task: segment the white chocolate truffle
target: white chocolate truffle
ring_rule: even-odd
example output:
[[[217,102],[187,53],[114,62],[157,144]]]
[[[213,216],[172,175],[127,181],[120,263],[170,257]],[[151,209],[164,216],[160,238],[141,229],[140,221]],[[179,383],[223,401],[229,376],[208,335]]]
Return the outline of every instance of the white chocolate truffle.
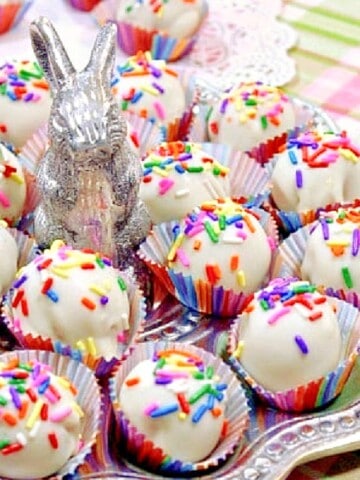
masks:
[[[239,360],[248,373],[258,384],[272,392],[289,390],[325,376],[337,367],[343,356],[341,334],[334,306],[329,298],[316,291],[315,287],[307,282],[294,279],[288,279],[279,278],[271,281],[267,287],[256,293],[254,298],[248,305],[239,322]]]
[[[234,292],[251,293],[258,289],[266,279],[269,270],[272,254],[269,239],[256,214],[230,199],[220,199],[204,203],[188,215],[183,223],[178,225],[175,239],[171,247],[167,258],[169,268],[186,276],[191,276],[194,281],[201,280]]]
[[[116,68],[116,73],[112,83],[112,90],[114,94],[119,101],[122,111],[127,111],[156,122],[167,124],[182,116],[186,108],[185,93],[177,74],[175,71],[169,68],[164,60],[152,60],[151,56],[149,52],[145,54],[140,52],[135,56],[128,58],[126,62]]]
[[[14,238],[5,227],[0,225],[0,291],[0,295],[2,295],[7,291],[14,279],[17,271],[18,249],[16,242]]]
[[[21,215],[23,210],[26,197],[26,184],[22,168],[16,156],[2,144],[0,144],[0,218],[5,220],[10,224],[14,223]]]
[[[109,261],[98,254],[74,249],[67,246],[55,245],[20,270],[17,280],[13,283],[14,291],[12,297],[12,312],[14,324],[18,322],[23,333],[58,340],[65,344],[108,359],[117,355],[119,341],[128,335],[130,310],[126,284],[119,271],[112,267]]]
[[[70,382],[51,373],[49,366],[36,362],[31,363],[22,363],[17,365],[0,363],[0,387],[1,409],[0,438],[0,476],[15,479],[42,478],[54,474],[78,451],[80,438],[82,411],[76,401],[76,397]],[[17,378],[21,389],[17,388],[10,382]]]
[[[51,101],[48,85],[44,78],[42,71],[36,62],[28,61],[19,61],[15,61],[3,62],[0,68],[0,140],[9,143],[18,148],[22,147],[31,136],[48,120],[50,111]]]
[[[360,187],[360,148],[356,146],[345,133],[339,134],[311,131],[300,135],[296,138],[290,140],[285,151],[277,156],[275,165],[271,176],[272,192],[273,201],[279,209],[286,211],[302,212],[308,210],[313,210],[337,202],[347,202],[359,197]]]
[[[129,0],[121,4],[117,11],[117,21],[124,22],[130,24],[148,31],[154,31],[164,33],[174,38],[182,38],[191,36],[198,30],[203,19],[206,8],[206,0],[194,0],[190,2],[183,0],[162,0],[155,2],[152,0]]]
[[[355,208],[341,209],[334,211],[322,212],[319,218],[311,228],[309,237],[307,241],[303,258],[301,265],[301,277],[315,284],[336,289],[351,290],[360,291],[360,207]]]
[[[222,198],[229,195],[230,189],[228,177],[229,169],[220,164],[216,159],[202,150],[200,145],[189,142],[165,142],[150,150],[142,163],[143,169],[143,180],[140,187],[140,196],[147,208],[151,219],[155,224],[172,220],[181,220],[195,207],[208,200]]]
[[[209,137],[212,142],[225,144],[245,152],[268,140],[280,135],[290,129],[294,128],[296,120],[294,107],[288,96],[278,88],[265,85],[260,82],[254,83],[245,83],[224,93],[216,105],[212,108],[208,118],[208,131]]]
[[[154,359],[145,360],[136,365],[126,378],[121,388],[119,396],[120,407],[125,416],[133,426],[157,447],[161,448],[165,454],[169,455],[174,459],[184,462],[195,462],[205,459],[217,445],[221,436],[225,418],[226,391],[227,385],[222,383],[213,375],[211,367],[209,369],[199,357],[189,353],[164,350],[158,352]],[[211,391],[210,395],[203,393],[206,387]]]

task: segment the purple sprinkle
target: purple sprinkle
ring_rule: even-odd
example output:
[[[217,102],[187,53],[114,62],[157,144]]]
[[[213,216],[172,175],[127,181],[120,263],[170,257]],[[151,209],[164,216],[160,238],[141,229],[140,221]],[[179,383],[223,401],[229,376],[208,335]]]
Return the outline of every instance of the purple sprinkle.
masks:
[[[307,345],[303,339],[300,335],[296,335],[294,338],[295,342],[299,348],[302,354],[308,354],[309,350]]]
[[[109,297],[105,296],[101,296],[100,301],[101,305],[106,305],[109,301]]]
[[[296,184],[297,188],[302,188],[303,184],[303,179],[301,170],[296,170]]]
[[[185,161],[191,159],[192,159],[192,155],[191,153],[187,153],[185,152],[178,156],[177,160],[180,161]]]
[[[225,114],[226,113],[226,109],[228,105],[229,101],[226,97],[222,102],[220,108],[220,112],[221,114]]]
[[[13,283],[13,286],[15,289],[20,288],[27,279],[27,277],[28,276],[24,275],[21,277]]]
[[[155,383],[161,385],[166,385],[172,383],[173,379],[169,377],[158,377],[155,379]]]
[[[103,258],[102,259],[103,263],[108,266],[112,266],[111,261],[111,260],[105,257]]]
[[[320,221],[321,225],[323,234],[323,239],[325,240],[329,240],[329,227],[327,221],[323,219],[321,220]]]
[[[352,239],[352,254],[353,256],[357,256],[359,250],[360,242],[360,232],[358,228],[356,228],[353,230]]]
[[[156,82],[152,82],[151,86],[152,85],[158,92],[159,90],[159,93],[163,94],[165,91],[165,89],[160,85]]]
[[[27,93],[23,98],[23,101],[28,102],[29,102],[33,99],[34,95],[32,92]]]
[[[20,409],[22,405],[19,394],[18,393],[14,387],[10,387],[9,390],[13,403],[17,409]]]

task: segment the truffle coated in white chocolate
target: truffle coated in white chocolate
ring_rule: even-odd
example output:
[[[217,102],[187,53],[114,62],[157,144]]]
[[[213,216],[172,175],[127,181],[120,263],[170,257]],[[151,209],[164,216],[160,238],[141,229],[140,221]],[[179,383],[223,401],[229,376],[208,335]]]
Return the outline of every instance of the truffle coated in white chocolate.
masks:
[[[310,228],[310,234],[306,243],[305,250],[300,269],[302,278],[316,284],[337,289],[360,291],[360,207],[350,207],[347,209],[342,209],[321,213],[319,219]]]
[[[169,268],[186,276],[191,276],[194,281],[201,280],[234,292],[252,293],[261,286],[266,279],[271,261],[271,243],[255,212],[245,209],[242,205],[228,199],[220,199],[206,202],[198,208],[193,210],[178,226],[176,233],[176,238],[170,248],[167,259]]]
[[[12,297],[12,312],[14,323],[18,322],[23,333],[58,340],[65,344],[108,359],[117,355],[119,342],[122,337],[128,338],[130,310],[126,284],[119,271],[112,267],[109,261],[98,254],[73,249],[67,246],[59,246],[55,245],[20,270],[18,277],[13,285],[14,289]]]
[[[14,238],[9,232],[6,228],[0,225],[0,294],[3,295],[7,291],[15,277],[17,271],[18,249],[16,242]]]
[[[338,202],[347,202],[359,197],[360,173],[360,148],[356,146],[346,134],[323,133],[311,131],[300,135],[296,138],[290,140],[285,151],[276,157],[274,168],[271,175],[272,193],[273,201],[280,210],[300,212],[314,209]]]
[[[294,107],[288,96],[279,88],[265,85],[260,82],[254,83],[244,83],[222,94],[219,100],[210,111],[207,124],[209,137],[212,142],[225,144],[245,152],[268,140],[280,135],[290,129],[295,128],[296,120]]]
[[[42,478],[54,474],[78,451],[79,446],[82,411],[76,401],[76,397],[69,381],[52,374],[48,366],[37,362],[14,365],[4,363],[0,362],[0,397],[2,401],[1,406],[0,439],[0,476],[15,479]],[[21,391],[15,388],[10,380],[20,378]],[[45,383],[50,384],[46,389]]]
[[[117,21],[124,22],[149,31],[155,30],[159,32],[164,33],[174,38],[182,38],[192,36],[198,29],[203,19],[206,8],[206,0],[194,0],[190,2],[183,0],[159,0],[155,2],[151,0],[128,0],[125,4],[121,4],[117,11]]]
[[[14,223],[21,215],[23,210],[26,197],[26,184],[22,168],[16,156],[8,149],[0,143],[0,218],[5,220],[10,224]]]
[[[187,215],[191,210],[205,201],[219,198],[223,198],[229,194],[230,189],[228,177],[228,169],[222,165],[213,157],[202,150],[201,145],[189,142],[167,142],[159,145],[150,150],[142,163],[143,169],[143,180],[140,187],[140,196],[147,208],[152,221],[154,224],[174,220],[179,220]]]
[[[141,361],[127,376],[121,388],[119,396],[120,408],[129,422],[133,426],[157,447],[161,448],[165,454],[183,462],[196,462],[202,460],[208,456],[216,446],[221,436],[225,417],[224,413],[226,402],[226,384],[221,383],[221,379],[217,379],[200,359],[184,352],[180,353],[165,350],[153,359]],[[209,389],[207,393],[199,394],[205,387]]]
[[[169,68],[164,60],[153,60],[149,52],[144,53],[140,52],[136,55],[128,58],[126,62],[117,67],[112,84],[112,90],[114,94],[119,101],[122,111],[128,111],[153,121],[167,124],[173,122],[176,118],[180,118],[184,112],[186,106],[185,93],[177,74],[174,70]]]
[[[22,147],[26,142],[48,119],[50,111],[51,100],[48,85],[44,78],[42,71],[36,62],[15,60],[13,61],[4,61],[0,67],[0,90],[2,94],[0,96],[0,140],[13,145],[17,148]]]
[[[337,367],[342,358],[343,352],[341,334],[336,314],[331,299],[317,292],[314,286],[307,282],[290,279],[279,278],[271,281],[267,287],[255,294],[255,298],[248,305],[239,322],[239,361],[253,379],[261,386],[272,392],[276,392],[289,390],[325,376]]]

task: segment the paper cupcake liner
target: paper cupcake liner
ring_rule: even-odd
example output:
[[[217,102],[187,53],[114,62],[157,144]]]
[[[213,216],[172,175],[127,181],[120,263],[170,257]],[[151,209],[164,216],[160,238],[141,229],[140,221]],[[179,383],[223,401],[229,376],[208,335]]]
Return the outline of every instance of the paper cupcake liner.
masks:
[[[180,343],[162,342],[147,342],[142,344],[138,344],[132,353],[121,365],[109,381],[109,392],[115,414],[115,436],[119,441],[114,443],[117,453],[127,457],[136,464],[150,470],[171,475],[177,475],[183,472],[186,473],[204,471],[215,468],[224,462],[240,445],[249,420],[248,414],[249,410],[245,394],[234,374],[228,366],[219,358],[206,351],[192,345]],[[136,429],[125,417],[118,402],[119,393],[124,379],[139,362],[153,357],[155,352],[163,349],[174,349],[195,354],[203,359],[205,363],[213,366],[215,375],[228,385],[227,391],[226,417],[228,422],[227,434],[222,437],[212,453],[204,460],[194,463],[185,463],[170,457]]]
[[[28,9],[34,1],[32,0],[27,0],[23,1],[16,1],[0,6],[0,34],[3,34],[16,27],[20,23]]]
[[[166,289],[180,301],[184,305],[196,311],[221,317],[232,317],[237,315],[248,298],[248,294],[235,292],[232,290],[227,290],[222,287],[216,287],[210,283],[202,280],[195,280],[190,276],[185,276],[180,273],[176,273],[165,266],[168,253],[173,240],[173,228],[179,222],[173,221],[164,223],[154,226],[152,231],[140,246],[138,253],[140,257],[153,272],[155,277],[161,281]],[[254,208],[253,210],[259,215],[259,221],[267,233],[267,235],[273,239],[275,248],[278,241],[278,234],[276,226],[271,216],[266,212],[262,210]],[[268,281],[265,277],[264,282]]]
[[[271,277],[274,278],[278,277],[295,276],[301,279],[301,274],[300,269],[305,252],[311,229],[313,224],[310,224],[299,229],[281,242],[275,254],[273,264],[272,262]],[[360,309],[360,292],[353,290],[335,289],[329,286],[323,286],[322,290],[324,294],[338,298],[347,302]]]
[[[255,206],[259,207],[269,197],[269,176],[265,169],[246,154],[232,148],[227,145],[215,143],[201,143],[201,149],[211,155],[223,165],[229,168],[229,175],[230,190],[229,195],[238,199],[242,198],[247,205]]]
[[[143,331],[146,308],[145,300],[140,289],[133,283],[127,280],[127,276],[121,272],[121,276],[126,280],[130,307],[130,329],[125,338],[121,339],[118,344],[117,356],[107,360],[103,357],[100,357],[90,351],[85,351],[52,339],[25,333],[21,330],[21,325],[18,319],[13,316],[11,304],[11,291],[5,296],[5,300],[3,308],[4,321],[7,327],[23,348],[31,349],[52,351],[75,360],[81,362],[94,371],[99,378],[105,377],[132,351],[132,345],[138,342]]]
[[[39,246],[37,244],[34,238],[18,230],[13,228],[9,228],[9,232],[14,238],[18,248],[18,259],[17,264],[19,269],[24,266],[31,262],[40,252]]]
[[[59,471],[55,473],[56,478],[63,478],[67,475],[73,475],[79,466],[85,462],[86,458],[91,452],[95,443],[100,430],[101,420],[101,396],[99,387],[92,371],[80,363],[73,360],[51,352],[28,350],[8,352],[0,354],[0,361],[5,362],[17,359],[21,362],[38,361],[51,367],[51,371],[56,375],[64,377],[71,381],[78,391],[76,400],[84,413],[84,418],[81,424],[81,431],[82,443],[79,452],[71,458],[68,461]]]
[[[100,1],[101,0],[68,0],[71,6],[76,9],[86,12],[88,12],[92,10]]]
[[[240,339],[238,325],[241,321],[241,314],[233,323],[230,332],[228,343],[228,352],[229,356],[228,361],[232,367],[250,386],[254,390],[261,400],[272,407],[286,411],[300,412],[304,411],[313,410],[324,406],[336,398],[341,392],[354,366],[357,359],[360,346],[360,314],[357,308],[350,304],[334,297],[334,302],[337,307],[337,315],[339,323],[344,350],[344,360],[342,360],[336,369],[325,376],[314,380],[306,384],[293,389],[274,393],[264,388],[256,382],[236,358],[231,353],[235,351]]]

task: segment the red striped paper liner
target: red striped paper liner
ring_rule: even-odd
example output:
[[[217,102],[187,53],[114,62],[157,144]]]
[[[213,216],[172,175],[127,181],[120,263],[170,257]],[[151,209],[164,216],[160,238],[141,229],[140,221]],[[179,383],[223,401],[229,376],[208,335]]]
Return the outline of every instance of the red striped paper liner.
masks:
[[[339,395],[348,379],[357,359],[360,346],[360,314],[359,310],[350,304],[334,297],[333,300],[337,308],[337,315],[341,332],[344,352],[344,359],[339,363],[338,367],[327,375],[295,388],[280,392],[273,392],[266,389],[257,383],[241,364],[240,360],[233,356],[233,352],[235,351],[240,340],[239,333],[239,325],[242,320],[240,315],[232,324],[228,341],[228,360],[233,369],[243,378],[256,393],[263,402],[275,408],[286,411],[298,412],[309,411],[325,406]]]
[[[3,34],[16,27],[20,22],[24,16],[26,12],[33,2],[33,0],[20,0],[16,1],[9,1],[3,5],[0,6],[0,34]]]
[[[138,342],[143,331],[146,312],[145,300],[141,291],[136,284],[128,280],[127,276],[123,272],[119,272],[127,284],[127,289],[130,306],[130,320],[129,318],[130,329],[125,339],[118,343],[118,351],[116,356],[110,359],[106,359],[78,349],[54,339],[24,333],[21,328],[21,323],[18,319],[14,317],[11,305],[11,299],[12,295],[11,288],[8,294],[4,298],[4,303],[2,311],[5,324],[14,336],[22,348],[41,350],[52,351],[75,360],[81,362],[95,372],[96,376],[100,378],[107,377],[115,366],[116,366],[132,351],[132,346]],[[84,331],[84,339],[87,335]]]
[[[169,292],[177,298],[184,305],[196,311],[220,317],[232,317],[237,315],[248,298],[248,294],[241,293],[230,290],[226,290],[220,286],[217,287],[206,281],[193,279],[191,276],[185,276],[166,267],[168,253],[173,241],[173,227],[178,224],[177,220],[171,222],[167,222],[154,226],[151,232],[140,246],[138,253],[140,257]],[[254,210],[260,217],[260,222],[269,237],[273,239],[275,247],[278,243],[278,234],[276,225],[271,216],[266,212],[255,207]],[[265,283],[269,278],[264,278]]]
[[[100,1],[101,0],[68,0],[72,7],[78,10],[86,12],[90,12]]]
[[[249,409],[244,391],[236,377],[229,367],[218,357],[194,345],[172,342],[146,342],[136,346],[131,354],[120,366],[109,380],[109,392],[115,415],[115,453],[122,455],[125,446],[125,454],[138,465],[159,473],[163,472],[172,475],[188,472],[205,472],[222,464],[242,443],[245,431],[249,421]],[[226,391],[227,398],[225,412],[228,423],[226,436],[221,439],[211,454],[205,459],[196,463],[184,463],[170,457],[148,439],[132,425],[122,412],[118,400],[120,390],[124,379],[139,362],[152,358],[155,351],[167,349],[187,352],[201,357],[205,364],[214,367],[214,374],[220,378],[222,383],[226,383],[228,387]],[[166,467],[162,464],[166,458]]]
[[[84,365],[78,362],[52,352],[31,350],[18,350],[0,354],[0,362],[6,362],[17,359],[22,363],[36,361],[49,365],[53,374],[66,378],[75,386],[77,390],[76,401],[79,405],[84,413],[84,417],[81,423],[81,446],[78,453],[69,459],[67,463],[57,472],[53,472],[56,477],[51,474],[51,478],[64,478],[65,476],[74,474],[78,467],[85,462],[87,457],[91,452],[99,435],[101,423],[101,396],[100,389],[93,372]]]

